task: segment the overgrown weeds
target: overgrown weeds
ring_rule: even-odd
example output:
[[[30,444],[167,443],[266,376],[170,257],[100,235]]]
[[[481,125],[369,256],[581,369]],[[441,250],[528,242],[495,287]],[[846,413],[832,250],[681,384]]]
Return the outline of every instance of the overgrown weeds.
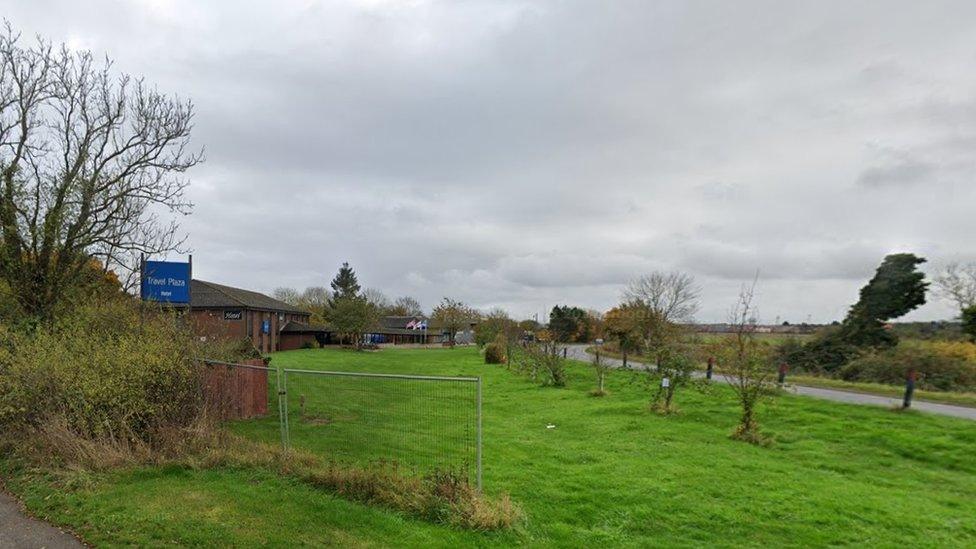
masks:
[[[285,452],[278,447],[256,443],[234,436],[228,436],[221,445],[182,461],[190,467],[231,467],[264,468],[292,477],[345,498],[367,504],[382,506],[430,521],[468,529],[489,531],[513,527],[524,518],[524,514],[506,493],[495,498],[489,497],[472,486],[465,475],[450,471],[436,471],[423,477],[414,476],[404,471],[394,462],[377,461],[365,466],[355,466],[325,460],[311,453],[293,450]]]
[[[142,308],[133,299],[122,298],[92,303],[49,325],[44,325],[31,332],[0,330],[0,432],[36,435],[51,444],[53,453],[88,463],[84,440],[106,450],[110,454],[138,456],[148,452],[168,452],[171,445],[182,446],[190,439],[186,433],[212,425],[208,419],[203,387],[203,369],[196,358],[203,355],[226,360],[237,360],[244,352],[240,346],[203,344],[191,336],[186,320],[168,311]]]

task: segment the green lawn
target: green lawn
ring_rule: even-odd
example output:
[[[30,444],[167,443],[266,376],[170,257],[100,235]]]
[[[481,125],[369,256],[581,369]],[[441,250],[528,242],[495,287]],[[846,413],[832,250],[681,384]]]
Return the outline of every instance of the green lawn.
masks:
[[[777,440],[771,448],[756,447],[727,438],[736,421],[736,404],[727,387],[714,387],[713,394],[678,393],[679,416],[662,418],[647,411],[646,395],[627,373],[615,372],[608,385],[612,395],[603,399],[586,396],[593,384],[589,366],[573,364],[567,389],[543,388],[500,367],[483,365],[475,349],[386,350],[369,354],[325,349],[275,354],[273,364],[299,368],[484,376],[485,484],[488,493],[509,492],[525,509],[527,522],[515,531],[485,534],[438,526],[381,509],[351,503],[292,480],[253,470],[196,471],[170,467],[91,475],[54,485],[44,476],[15,473],[7,487],[25,498],[31,511],[77,529],[92,543],[108,545],[217,545],[468,546],[507,545],[752,546],[866,545],[877,546],[974,546],[976,538],[976,424],[962,420],[826,402],[790,395],[780,397],[760,416],[766,432]],[[256,439],[277,440],[273,421],[260,420],[234,426],[238,431]],[[320,437],[297,434],[296,441],[311,448]]]

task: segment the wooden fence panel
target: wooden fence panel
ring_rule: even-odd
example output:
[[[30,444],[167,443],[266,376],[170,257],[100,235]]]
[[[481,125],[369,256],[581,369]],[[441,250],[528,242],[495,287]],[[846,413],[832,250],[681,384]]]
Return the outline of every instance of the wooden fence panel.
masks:
[[[268,413],[269,385],[268,370],[231,365],[208,363],[204,385],[207,401],[212,410],[223,420],[246,419],[263,416]],[[242,361],[242,365],[262,368],[266,366],[261,358]]]

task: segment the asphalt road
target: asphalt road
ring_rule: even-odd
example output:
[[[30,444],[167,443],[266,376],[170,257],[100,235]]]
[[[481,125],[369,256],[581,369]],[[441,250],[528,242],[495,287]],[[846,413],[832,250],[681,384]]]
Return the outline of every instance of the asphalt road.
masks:
[[[901,399],[839,390],[795,385],[789,384],[795,393],[800,395],[846,403],[879,406],[889,408],[901,406]],[[976,421],[976,408],[936,403],[914,399],[911,409]],[[569,345],[567,353],[567,357],[588,362],[593,358],[586,352],[586,345]],[[729,383],[722,374],[715,374],[712,380],[721,383]],[[622,368],[622,360],[607,357],[609,363]],[[629,359],[628,362],[631,367],[639,368],[645,365]]]
[[[85,547],[78,540],[71,535],[53,526],[25,515],[19,503],[12,497],[0,491],[0,549],[73,549]]]

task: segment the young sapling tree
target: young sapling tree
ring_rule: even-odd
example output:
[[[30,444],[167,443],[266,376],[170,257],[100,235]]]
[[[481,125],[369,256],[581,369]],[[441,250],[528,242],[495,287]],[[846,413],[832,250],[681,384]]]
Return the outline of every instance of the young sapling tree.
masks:
[[[758,406],[765,400],[776,394],[777,388],[775,382],[772,353],[769,345],[755,338],[755,326],[753,300],[755,285],[755,280],[751,286],[742,288],[737,302],[730,314],[730,323],[733,327],[733,332],[718,344],[716,351],[726,379],[737,397],[742,409],[739,423],[732,434],[732,438],[760,445],[766,444],[769,440],[761,434],[756,416]]]
[[[606,396],[608,393],[605,388],[605,380],[612,368],[608,359],[602,355],[599,343],[594,351],[591,361],[596,374],[597,387],[589,393],[593,396],[600,397]]]

